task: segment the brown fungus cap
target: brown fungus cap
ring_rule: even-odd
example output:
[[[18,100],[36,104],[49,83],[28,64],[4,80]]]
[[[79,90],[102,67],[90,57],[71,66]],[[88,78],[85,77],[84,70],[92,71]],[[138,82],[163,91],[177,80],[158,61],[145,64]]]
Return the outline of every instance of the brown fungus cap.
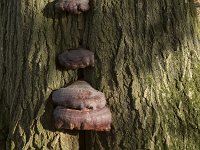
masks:
[[[65,11],[73,14],[79,14],[88,10],[89,10],[90,6],[89,5],[89,0],[57,0],[59,1],[55,4],[55,8],[57,12],[61,12]]]
[[[84,111],[80,110],[68,109],[61,107],[58,106],[54,111],[55,127],[58,129],[67,129],[74,130],[72,129],[82,130],[86,130],[105,131],[110,131],[111,127],[112,118],[110,110],[106,107],[103,107],[105,108],[89,111]]]
[[[67,69],[75,69],[84,68],[90,66],[94,67],[95,64],[94,53],[86,49],[82,48],[76,48],[78,49],[73,49],[69,51],[63,53],[58,56],[58,58],[60,65],[61,65]]]
[[[95,110],[96,109],[103,108],[106,104],[106,99],[104,93],[101,92],[96,90],[89,84],[85,81],[82,81],[80,80],[75,82],[69,86],[68,87],[59,89],[53,92],[52,97],[53,102],[57,105],[69,108],[80,109],[91,109]]]

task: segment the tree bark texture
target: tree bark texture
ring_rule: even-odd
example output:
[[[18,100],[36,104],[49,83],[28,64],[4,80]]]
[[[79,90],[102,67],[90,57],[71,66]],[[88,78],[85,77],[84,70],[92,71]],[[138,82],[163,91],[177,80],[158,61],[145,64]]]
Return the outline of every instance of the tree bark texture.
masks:
[[[43,149],[64,150],[91,149],[96,150],[100,149],[113,150],[128,149],[132,150],[159,149],[180,150],[178,149],[196,150],[200,149],[200,78],[199,26],[194,5],[191,0],[118,0],[90,0],[91,9],[86,13],[79,15],[64,14],[60,15],[54,13],[54,1],[40,0],[27,1],[23,0],[0,0],[0,113],[0,148],[5,149]],[[68,49],[81,46],[87,48],[94,52],[97,62],[95,68],[84,69],[82,77],[95,88],[105,93],[107,98],[107,104],[112,112],[113,123],[111,132],[77,131],[58,131],[54,129],[53,112],[54,106],[51,99],[52,91],[68,85],[79,78],[80,71],[65,71],[57,65],[57,55]]]

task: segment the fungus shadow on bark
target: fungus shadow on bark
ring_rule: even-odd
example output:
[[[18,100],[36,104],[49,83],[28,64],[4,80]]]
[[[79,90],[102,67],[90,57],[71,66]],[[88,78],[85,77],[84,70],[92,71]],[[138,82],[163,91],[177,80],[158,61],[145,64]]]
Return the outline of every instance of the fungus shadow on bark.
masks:
[[[101,149],[103,146],[103,149],[110,149],[109,145],[108,147],[109,140],[108,139],[112,137],[114,137],[112,130],[114,129],[112,129],[113,125],[111,128],[111,131],[107,132],[103,131],[92,131],[94,130],[79,131],[79,142],[80,150],[93,149],[94,143],[95,143],[97,138],[101,139],[98,141],[101,143],[98,143],[102,146]],[[94,148],[98,149],[98,147],[95,146],[97,146],[99,145],[94,146],[96,147]],[[99,146],[99,150],[100,148]]]
[[[2,135],[0,141],[0,149],[5,149],[6,147],[6,142],[7,136],[9,132],[9,129],[5,128],[1,129],[0,131]]]
[[[56,55],[55,60],[56,68],[60,71],[69,71],[71,69],[66,69],[66,68],[60,65],[58,57],[62,52],[60,52],[60,53]]]
[[[45,111],[41,118],[41,123],[44,129],[52,132],[61,131],[59,132],[65,133],[71,135],[78,135],[79,133],[78,131],[74,130],[67,130],[59,129],[59,130],[55,128],[54,123],[55,125],[54,120],[53,113],[54,109],[56,106],[54,105],[51,96],[52,98],[52,93],[47,100],[47,102],[45,106]]]
[[[65,16],[66,16],[67,13],[57,13],[55,10],[55,5],[57,1],[55,1],[47,3],[43,10],[42,9],[42,13],[44,17],[53,19],[56,18],[61,18]]]
[[[113,131],[107,132],[102,132],[90,131],[86,131],[85,134],[85,139],[86,149],[90,149],[94,148],[92,147],[98,138],[99,144],[95,145],[96,149],[100,148],[99,149],[101,148],[99,147],[103,147],[103,149],[110,149],[109,145],[108,147],[109,143],[109,138],[114,137],[113,133],[111,132]]]

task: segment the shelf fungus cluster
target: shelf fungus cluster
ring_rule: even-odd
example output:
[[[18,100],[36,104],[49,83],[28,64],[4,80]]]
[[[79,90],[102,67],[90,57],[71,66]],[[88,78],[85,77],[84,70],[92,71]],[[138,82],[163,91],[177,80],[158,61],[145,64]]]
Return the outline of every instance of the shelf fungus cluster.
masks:
[[[110,110],[104,105],[106,105],[106,101],[105,96],[102,92],[96,90],[90,86],[87,82],[83,81],[77,81],[65,88],[62,88],[58,90],[53,92],[52,97],[53,101],[57,106],[55,110],[54,111],[55,127],[58,129],[67,129],[88,130],[105,131],[109,131],[111,128],[111,123],[112,119]]]
[[[57,105],[54,111],[55,127],[58,129],[70,129],[85,130],[108,131],[111,129],[112,116],[110,110],[106,106],[106,100],[105,95],[101,92],[96,90],[90,86],[87,82],[78,80],[69,86],[65,88],[58,89],[58,90],[53,92],[52,97],[53,102]],[[89,66],[94,67],[95,63],[94,53],[84,48],[78,48],[76,49],[72,49],[59,55],[58,58],[59,64],[67,69],[77,69],[84,68]],[[90,9],[89,0],[57,0],[56,5],[55,3],[55,8],[57,12],[66,12],[74,14],[79,14],[86,11]]]
[[[68,86],[69,87],[59,89],[53,92],[52,97],[53,102],[57,105],[56,109],[54,111],[55,127],[58,129],[70,129],[85,130],[108,131],[111,129],[111,124],[112,118],[110,110],[106,106],[106,99],[104,93],[96,90],[85,81],[79,80]],[[84,48],[79,48],[75,49],[71,49],[59,55],[58,58],[59,64],[67,69],[78,69],[87,67],[91,66],[94,67],[95,63],[94,53]]]
[[[76,49],[72,49],[63,53],[58,56],[58,58],[60,65],[61,65],[67,69],[75,69],[84,68],[90,66],[94,67],[95,64],[94,53],[84,48],[78,48]]]
[[[89,10],[90,6],[89,5],[89,0],[57,0],[59,1],[55,4],[55,8],[57,12],[68,12],[74,14],[81,14],[81,13],[86,11]]]

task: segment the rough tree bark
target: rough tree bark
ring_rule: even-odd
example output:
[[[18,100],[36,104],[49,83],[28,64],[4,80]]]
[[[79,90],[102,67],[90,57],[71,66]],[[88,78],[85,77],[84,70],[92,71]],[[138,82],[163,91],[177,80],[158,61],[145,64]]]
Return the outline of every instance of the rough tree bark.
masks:
[[[0,115],[0,149],[52,149],[56,150],[97,149],[177,149],[200,150],[200,93],[199,30],[195,8],[191,0],[104,0],[91,0],[91,10],[83,15],[56,15],[53,8],[54,2],[46,0],[42,1],[38,0],[27,1],[23,0],[0,0],[0,7]],[[78,78],[79,72],[75,71],[65,71],[58,67],[56,58],[58,54],[67,49],[79,47],[81,45],[94,52],[97,59],[96,68],[84,70],[83,77],[97,89],[104,92],[107,98],[107,104],[113,113],[113,123],[111,132],[99,132],[89,131],[85,132],[73,131],[55,131],[52,115],[53,107],[51,96],[52,91],[70,84]]]

